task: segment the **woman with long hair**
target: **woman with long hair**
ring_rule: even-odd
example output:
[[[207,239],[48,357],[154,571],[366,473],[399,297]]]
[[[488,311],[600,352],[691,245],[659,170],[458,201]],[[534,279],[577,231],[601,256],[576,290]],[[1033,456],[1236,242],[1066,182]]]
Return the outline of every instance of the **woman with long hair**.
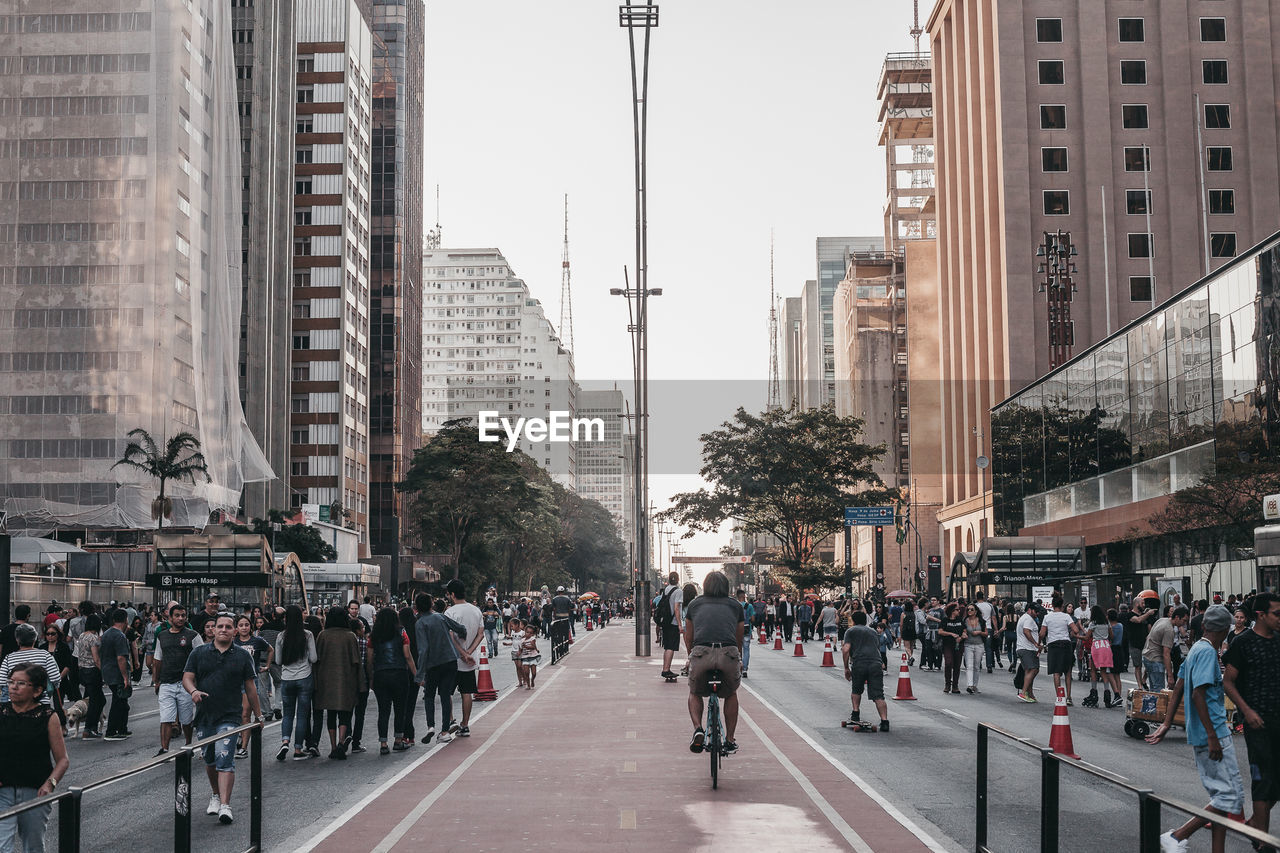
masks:
[[[975,604],[968,604],[965,610],[963,637],[963,654],[967,669],[967,682],[966,691],[971,694],[978,693],[979,671],[982,667],[985,654],[985,643],[990,628],[982,618],[979,610]]]
[[[76,658],[60,627],[54,622],[44,628],[44,649],[55,659],[60,675],[59,690],[54,692],[55,709],[57,710],[65,728],[65,703],[79,700],[78,686],[74,679],[77,672]]]
[[[1091,692],[1082,703],[1085,707],[1098,707],[1097,683],[1100,675],[1105,687],[1103,703],[1106,708],[1116,707],[1123,703],[1119,677],[1114,671],[1114,663],[1111,642],[1111,627],[1105,610],[1098,604],[1091,607],[1089,628],[1084,632],[1081,643],[1089,649],[1091,669]]]
[[[943,662],[944,684],[944,693],[959,693],[958,681],[961,664],[961,649],[960,645],[964,632],[964,621],[961,617],[958,602],[952,601],[945,606],[943,618],[938,628]]]
[[[327,727],[331,749],[328,758],[344,761],[352,741],[351,730],[352,713],[357,701],[357,682],[359,670],[359,646],[351,628],[346,608],[334,604],[327,612],[324,629],[316,640],[317,664],[315,668],[315,691],[314,708],[327,712]]]
[[[318,660],[314,636],[304,628],[303,613],[297,605],[291,605],[286,608],[284,629],[276,636],[275,655],[281,666],[281,681],[280,698],[283,720],[281,731],[282,743],[276,755],[278,762],[287,758],[292,741],[294,761],[318,756],[318,749],[306,749],[311,716],[311,707],[314,690],[313,664]]]
[[[0,763],[0,811],[51,794],[68,769],[69,761],[60,723],[52,708],[40,701],[48,686],[48,674],[44,668],[32,662],[21,662],[11,668],[8,681],[9,701],[0,705],[0,754],[5,757]],[[14,850],[14,841],[20,838],[23,849],[32,853],[45,850],[44,837],[52,805],[38,806],[21,816],[0,822],[0,850]]]
[[[371,634],[367,662],[372,675],[372,688],[378,703],[377,724],[381,755],[410,748],[412,742],[411,737],[406,737],[406,712],[413,707],[406,704],[409,683],[416,674],[416,664],[412,653],[409,635],[403,627],[397,612],[387,606],[377,612]],[[388,748],[388,720],[394,716],[394,744]]]
[[[1006,657],[1010,661],[1009,669],[1012,673],[1016,668],[1016,658],[1015,654],[1016,644],[1016,629],[1017,619],[1013,603],[1006,601],[1001,615],[1000,634]]]
[[[902,612],[899,618],[898,632],[904,650],[908,657],[908,666],[915,664],[915,649],[917,638],[917,627],[914,603],[909,599],[903,603]]]
[[[101,617],[96,613],[90,613],[85,619],[83,630],[76,642],[75,653],[78,668],[79,682],[88,705],[83,724],[81,739],[100,739],[99,725],[103,711],[106,707],[99,650],[100,646]]]

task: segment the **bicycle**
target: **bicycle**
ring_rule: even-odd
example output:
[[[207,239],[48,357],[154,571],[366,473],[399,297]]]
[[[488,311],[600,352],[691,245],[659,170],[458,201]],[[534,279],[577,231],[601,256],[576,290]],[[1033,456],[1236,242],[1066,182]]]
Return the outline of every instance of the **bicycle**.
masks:
[[[707,751],[710,755],[711,778],[713,790],[718,788],[718,772],[723,756],[723,739],[718,690],[722,683],[723,673],[719,669],[708,671],[708,685],[710,692],[707,703],[707,723],[706,727],[707,741]]]

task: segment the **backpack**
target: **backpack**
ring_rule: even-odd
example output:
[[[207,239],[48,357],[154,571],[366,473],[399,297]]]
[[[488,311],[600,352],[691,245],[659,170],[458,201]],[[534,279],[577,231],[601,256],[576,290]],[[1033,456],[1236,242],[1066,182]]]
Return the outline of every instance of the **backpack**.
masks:
[[[674,620],[674,613],[670,603],[670,599],[676,587],[672,586],[663,592],[654,608],[653,617],[656,624],[662,627],[670,626]]]

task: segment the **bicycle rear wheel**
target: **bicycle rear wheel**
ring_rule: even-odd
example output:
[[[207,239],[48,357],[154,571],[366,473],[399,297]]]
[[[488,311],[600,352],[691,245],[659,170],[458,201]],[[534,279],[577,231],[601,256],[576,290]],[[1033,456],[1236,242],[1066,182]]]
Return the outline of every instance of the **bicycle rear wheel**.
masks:
[[[721,725],[718,700],[713,693],[708,704],[708,714],[709,748],[712,785],[714,791],[718,786],[718,773],[722,746]]]

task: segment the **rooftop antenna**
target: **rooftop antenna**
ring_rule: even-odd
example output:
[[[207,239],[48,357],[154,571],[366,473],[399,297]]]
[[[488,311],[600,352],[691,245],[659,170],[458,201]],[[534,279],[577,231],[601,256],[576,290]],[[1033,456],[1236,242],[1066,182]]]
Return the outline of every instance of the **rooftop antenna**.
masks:
[[[436,223],[434,228],[427,232],[425,240],[425,248],[429,250],[437,250],[441,247],[442,231],[440,223],[440,192],[439,183],[436,186]]]
[[[770,358],[767,410],[771,410],[781,408],[781,395],[778,356],[778,326],[774,280],[774,236],[771,228],[770,265],[770,301],[769,324]]]
[[[562,260],[562,282],[560,298],[560,313],[559,330],[562,341],[567,347],[570,352],[574,352],[573,316],[571,294],[571,277],[569,253],[568,228],[568,197],[566,193],[564,201],[565,208],[564,217],[564,236]]]
[[[913,24],[909,32],[914,41],[916,55],[920,54],[920,38],[923,32],[919,22],[919,0],[913,0]]]

